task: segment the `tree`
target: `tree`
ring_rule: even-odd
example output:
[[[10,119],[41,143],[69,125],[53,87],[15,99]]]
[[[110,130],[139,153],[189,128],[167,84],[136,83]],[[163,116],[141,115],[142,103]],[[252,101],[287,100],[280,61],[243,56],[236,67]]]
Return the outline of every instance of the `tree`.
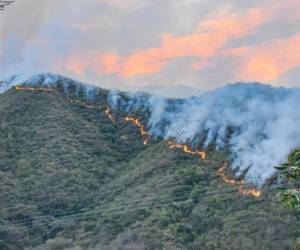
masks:
[[[300,176],[300,149],[295,149],[297,150],[292,151],[288,157],[287,162],[275,168],[279,170],[282,177],[283,176],[287,181],[287,188],[282,189],[282,200],[287,207],[300,211],[300,190],[299,186]]]
[[[287,188],[283,188],[281,194],[283,203],[287,207],[297,211],[298,212],[300,212],[300,190],[299,186],[300,176],[300,149],[295,149],[297,150],[292,151],[288,157],[287,162],[275,168],[279,170],[282,177],[283,176],[287,181]],[[298,239],[295,243],[294,249],[296,250],[300,250],[300,239]]]

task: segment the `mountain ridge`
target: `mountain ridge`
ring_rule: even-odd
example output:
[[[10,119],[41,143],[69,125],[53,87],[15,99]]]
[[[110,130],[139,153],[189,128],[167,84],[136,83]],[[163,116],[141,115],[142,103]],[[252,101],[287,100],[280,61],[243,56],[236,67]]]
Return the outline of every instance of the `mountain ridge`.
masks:
[[[294,108],[300,98],[300,89],[277,88],[259,83],[241,83],[231,84],[213,91],[202,93],[201,95],[185,99],[164,98],[143,92],[125,92],[105,90],[95,86],[87,85],[59,75],[47,74],[39,74],[22,83],[27,85],[60,88],[64,93],[72,98],[76,98],[80,95],[89,101],[93,102],[101,91],[107,92],[107,104],[110,110],[116,113],[120,110],[125,113],[139,117],[153,137],[163,137],[166,141],[170,139],[180,143],[185,143],[195,147],[200,147],[205,150],[213,146],[217,149],[223,149],[229,146],[231,151],[231,157],[233,170],[239,169],[237,176],[242,175],[247,170],[246,178],[248,182],[253,182],[260,186],[271,176],[275,173],[273,166],[282,163],[289,151],[300,145],[300,136],[295,125],[291,131],[283,129],[288,119],[295,124],[300,124],[297,112]],[[267,146],[273,141],[280,141],[285,144],[285,148],[275,146],[276,156],[272,156],[274,147]],[[289,133],[294,133],[292,141]],[[271,130],[278,131],[273,133]]]
[[[241,195],[238,187],[225,183],[217,173],[224,161],[228,160],[228,153],[222,150],[209,152],[206,161],[200,160],[199,157],[184,153],[181,149],[170,150],[169,145],[160,138],[154,138],[145,147],[139,126],[124,122],[124,117],[129,113],[118,110],[113,121],[106,115],[103,109],[91,108],[81,102],[71,102],[72,95],[77,92],[71,88],[67,96],[62,90],[56,92],[30,91],[19,91],[14,87],[0,95],[0,155],[1,201],[0,216],[0,249],[71,249],[75,247],[79,249],[235,249],[287,249],[292,247],[299,232],[299,222],[294,215],[283,209],[275,195],[276,180],[272,180],[272,185],[264,185],[264,195],[258,198]],[[101,90],[93,101],[95,107],[107,105],[108,92]],[[226,169],[226,176],[235,175],[230,169]],[[84,96],[78,95],[76,100],[84,100]]]
[[[101,86],[89,84],[73,78],[64,76],[59,74],[51,73],[42,73],[29,76],[22,74],[17,74],[1,79],[2,84],[8,87],[12,87],[18,84],[30,83],[34,85],[37,84],[41,84],[46,86],[48,85],[50,86],[59,80],[68,81],[83,85],[87,87],[92,87],[104,89]],[[236,82],[234,83],[229,83],[223,86],[224,87],[219,87],[215,89],[216,90],[222,89],[228,87],[249,86],[254,85],[264,87],[270,87],[275,89],[279,88],[280,89],[300,89],[295,87],[288,88],[290,87],[276,87],[269,84],[265,84],[257,82]],[[137,91],[133,90],[127,91],[117,90],[115,91],[122,92],[143,92],[148,94],[152,94],[145,91]],[[205,93],[209,92],[213,92],[215,90],[201,90]],[[198,96],[204,94],[201,93],[193,97]],[[183,99],[189,98],[193,98],[192,96],[184,98]],[[1,94],[1,87],[0,92]],[[180,86],[182,85],[177,85]],[[169,98],[172,99],[174,98]]]

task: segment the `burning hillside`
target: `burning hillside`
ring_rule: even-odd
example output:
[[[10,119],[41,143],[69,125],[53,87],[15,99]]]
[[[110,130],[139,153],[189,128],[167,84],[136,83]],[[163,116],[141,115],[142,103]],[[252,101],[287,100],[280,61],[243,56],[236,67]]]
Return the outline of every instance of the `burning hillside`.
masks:
[[[239,170],[231,170],[228,150],[221,150],[220,144],[213,143],[206,146],[207,134],[197,132],[194,139],[180,141],[179,137],[171,136],[163,142],[162,138],[167,132],[175,113],[179,116],[187,100],[169,100],[144,94],[134,94],[120,93],[109,96],[107,91],[94,88],[85,89],[83,85],[68,80],[45,83],[40,80],[36,83],[24,84],[20,83],[10,90],[0,95],[0,107],[3,130],[0,134],[2,143],[1,160],[4,177],[1,183],[2,189],[7,191],[3,198],[2,218],[3,224],[1,230],[5,233],[9,231],[7,238],[12,239],[16,233],[22,250],[30,244],[23,239],[24,232],[32,232],[30,240],[41,244],[50,239],[57,241],[62,237],[82,238],[92,246],[99,243],[106,244],[112,240],[106,236],[111,234],[115,239],[119,234],[133,230],[160,243],[178,242],[174,246],[186,246],[191,243],[196,250],[210,242],[216,243],[224,249],[238,245],[231,238],[246,237],[257,250],[263,241],[268,249],[290,249],[298,234],[299,224],[288,212],[280,208],[278,203],[274,204],[275,191],[266,184],[262,190],[243,178],[248,172],[240,170],[242,174],[234,176]],[[224,145],[230,145],[231,137],[241,131],[229,127]],[[278,240],[278,231],[285,231],[289,241]],[[49,236],[48,230],[55,230],[60,227],[59,235]],[[271,232],[267,241],[263,233],[270,228],[275,228]],[[214,234],[222,236],[216,239],[208,240]],[[184,235],[182,242],[173,241]],[[193,124],[186,123],[180,131]],[[170,238],[162,239],[160,235],[169,235]],[[21,210],[26,199],[26,210]],[[197,116],[196,108],[192,111]],[[152,249],[159,249],[156,244]],[[10,208],[17,207],[17,211]]]
[[[148,127],[152,135],[162,137],[167,140],[171,139],[181,144],[201,145],[204,150],[211,146],[217,149],[229,148],[232,158],[232,165],[239,175],[247,171],[246,179],[260,185],[275,172],[273,166],[283,162],[290,150],[300,145],[300,113],[298,107],[300,103],[300,89],[274,88],[268,85],[254,84],[235,84],[191,98],[182,100],[174,100],[151,96],[146,97],[143,93],[130,94],[125,99],[124,94],[112,92],[110,96],[110,103],[112,107],[122,109],[129,113],[141,110],[147,113],[149,117]]]
[[[145,145],[149,142],[150,137],[162,137],[168,141],[174,141],[172,148],[179,148],[192,154],[198,154],[200,158],[204,158],[206,149],[213,147],[217,149],[229,149],[231,153],[232,167],[239,176],[246,171],[246,180],[260,185],[275,172],[273,166],[282,162],[290,150],[300,145],[300,132],[298,128],[300,124],[300,114],[297,108],[300,98],[300,89],[294,89],[274,88],[270,86],[258,84],[235,84],[188,99],[168,99],[143,93],[127,93],[112,91],[107,98],[108,105],[103,108],[109,119],[114,120],[113,114],[117,109],[127,114],[126,120],[139,128]],[[24,82],[29,82],[31,87],[36,91],[40,90],[51,91],[51,86],[56,87],[63,83],[64,93],[72,92],[71,98],[74,103],[82,88],[86,99],[95,100],[99,88],[88,86],[56,75],[46,74],[35,76]],[[143,118],[144,124],[134,116],[138,111]],[[193,149],[197,145],[203,149],[198,152]],[[16,85],[18,81],[14,80],[10,85]]]
[[[224,166],[221,166],[217,174],[221,177],[224,182],[238,187],[239,193],[243,195],[249,195],[257,197],[261,196],[262,192],[253,188],[254,189],[247,189],[244,187],[245,183],[244,180],[237,180],[231,179],[225,175],[225,171],[228,163],[225,163]],[[169,139],[168,144],[170,149],[181,149],[183,153],[194,156],[198,157],[202,160],[206,160],[207,153],[203,150],[194,150],[186,144],[175,143],[175,142]],[[143,140],[144,145],[148,145],[150,138],[150,134],[146,128],[140,120],[135,118],[131,116],[126,116],[124,119],[125,122],[129,122],[135,126],[139,128],[141,136]],[[31,86],[22,85],[22,86],[17,85],[15,88],[18,91],[40,92],[49,93],[58,93],[56,89],[52,86],[45,87]],[[77,99],[68,99],[70,103],[77,104],[84,107],[88,109],[98,109],[99,106],[91,104],[81,100]],[[115,122],[110,108],[107,104],[104,108],[104,112],[107,117],[113,122]]]

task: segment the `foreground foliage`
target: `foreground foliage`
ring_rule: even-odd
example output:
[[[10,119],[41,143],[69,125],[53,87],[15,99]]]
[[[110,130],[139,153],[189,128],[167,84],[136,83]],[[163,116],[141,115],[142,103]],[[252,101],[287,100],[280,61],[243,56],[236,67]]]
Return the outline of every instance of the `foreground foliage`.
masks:
[[[300,189],[299,185],[300,173],[300,150],[298,149],[297,149],[290,153],[288,157],[287,162],[283,164],[280,166],[276,167],[280,172],[283,177],[287,179],[288,183],[287,184],[288,188],[283,188],[281,193],[282,199],[286,207],[291,208],[297,210],[300,212]]]
[[[287,180],[287,184],[286,182],[287,187],[285,188],[281,188],[281,193],[280,193],[283,202],[286,207],[291,209],[297,212],[298,214],[300,211],[300,188],[299,184],[300,174],[300,150],[298,149],[293,150],[288,157],[287,162],[275,168],[280,171],[281,176]],[[300,238],[298,238],[295,244],[295,250],[300,250]]]
[[[258,199],[247,196],[242,196],[231,186],[222,182],[216,172],[227,157],[226,152],[209,152],[207,160],[203,162],[199,158],[185,155],[179,150],[170,150],[167,144],[159,139],[151,141],[148,146],[144,146],[137,128],[128,123],[124,123],[122,113],[117,113],[115,124],[100,110],[88,109],[79,103],[70,103],[64,94],[17,92],[13,89],[0,96],[0,249],[91,249],[291,249],[300,231],[300,223],[296,214],[288,212],[279,205],[275,195],[276,189],[272,181],[264,187],[264,196]],[[104,90],[98,97],[97,106],[104,106],[107,94]]]

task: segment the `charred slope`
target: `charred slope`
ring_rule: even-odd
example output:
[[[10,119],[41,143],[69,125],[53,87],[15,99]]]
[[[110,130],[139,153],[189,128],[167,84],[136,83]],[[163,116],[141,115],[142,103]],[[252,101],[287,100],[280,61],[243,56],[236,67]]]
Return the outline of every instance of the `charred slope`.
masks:
[[[48,93],[40,92],[17,91],[13,88],[0,96],[0,249],[22,249],[32,247],[39,249],[69,249],[73,247],[104,249],[160,249],[164,248],[195,249],[290,249],[300,233],[300,223],[295,215],[282,209],[272,190],[267,187],[262,197],[257,199],[249,196],[241,196],[234,187],[222,182],[216,173],[221,164],[226,158],[226,152],[210,152],[205,163],[196,157],[183,154],[180,150],[170,150],[165,142],[157,140],[151,141],[146,147],[137,128],[124,122],[122,112],[118,113],[114,122],[106,116],[102,107],[106,106],[107,94],[105,90],[99,94],[93,108],[64,95],[62,90]]]

